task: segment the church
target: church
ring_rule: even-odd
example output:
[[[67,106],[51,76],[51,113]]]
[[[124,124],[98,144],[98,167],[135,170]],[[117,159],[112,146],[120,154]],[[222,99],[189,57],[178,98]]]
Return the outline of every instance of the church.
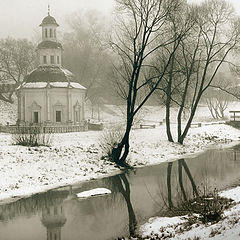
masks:
[[[70,71],[62,67],[62,56],[63,48],[57,39],[57,27],[59,26],[54,17],[50,16],[50,12],[48,9],[48,14],[42,21],[40,25],[42,29],[42,40],[37,47],[37,54],[39,63],[38,67],[28,74],[24,79],[23,84],[19,87],[17,92],[18,100],[18,123],[21,125],[35,125],[58,126],[83,126],[85,123],[84,109],[86,88],[79,84],[79,82]]]

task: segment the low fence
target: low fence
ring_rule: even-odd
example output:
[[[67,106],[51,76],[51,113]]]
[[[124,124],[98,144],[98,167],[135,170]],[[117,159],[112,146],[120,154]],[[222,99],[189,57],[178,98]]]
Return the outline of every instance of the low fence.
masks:
[[[240,121],[240,111],[229,111],[230,115],[231,113],[230,117],[230,121]]]
[[[11,133],[15,134],[19,133],[23,134],[38,133],[61,133],[74,132],[78,132],[87,131],[88,129],[88,124],[84,124],[84,125],[63,126],[14,126],[0,126],[0,132]]]

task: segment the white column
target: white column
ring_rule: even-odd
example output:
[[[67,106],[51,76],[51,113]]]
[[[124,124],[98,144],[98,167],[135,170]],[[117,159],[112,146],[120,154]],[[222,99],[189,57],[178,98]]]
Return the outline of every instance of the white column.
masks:
[[[50,121],[51,120],[50,115],[50,98],[49,89],[47,89],[46,94],[46,107],[47,121]]]
[[[23,121],[27,120],[25,118],[25,94],[23,94],[25,93],[21,94],[21,120]]]
[[[67,112],[68,116],[67,117],[68,121],[72,121],[72,95],[69,88],[67,91],[67,101],[68,103],[67,108]]]
[[[19,90],[18,95],[18,120],[21,121],[22,120],[21,117],[21,95]]]
[[[85,97],[83,93],[82,98],[82,120],[85,120],[85,111],[84,106],[85,108],[84,104],[85,106]]]

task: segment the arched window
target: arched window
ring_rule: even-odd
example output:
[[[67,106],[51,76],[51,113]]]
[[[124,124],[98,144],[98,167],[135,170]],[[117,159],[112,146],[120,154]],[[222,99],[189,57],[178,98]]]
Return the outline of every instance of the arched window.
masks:
[[[50,38],[52,38],[52,29],[50,29]]]
[[[47,30],[46,28],[45,30],[45,37],[47,38],[48,37]]]

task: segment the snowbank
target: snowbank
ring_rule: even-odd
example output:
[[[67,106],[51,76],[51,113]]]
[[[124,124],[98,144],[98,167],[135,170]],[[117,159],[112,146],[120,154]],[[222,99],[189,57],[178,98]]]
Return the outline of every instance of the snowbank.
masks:
[[[149,239],[153,236],[158,237],[163,237],[177,240],[194,239],[208,240],[206,239],[223,240],[228,239],[235,240],[239,239],[240,227],[239,217],[240,211],[240,203],[239,205],[240,197],[240,187],[238,187],[233,189],[227,190],[220,193],[220,196],[231,198],[237,203],[232,209],[225,210],[223,219],[217,223],[213,224],[201,224],[197,223],[192,225],[189,230],[185,230],[184,224],[186,223],[188,217],[187,216],[167,218],[161,217],[157,217],[149,219],[149,221],[140,227],[139,231],[141,236],[145,239]]]

